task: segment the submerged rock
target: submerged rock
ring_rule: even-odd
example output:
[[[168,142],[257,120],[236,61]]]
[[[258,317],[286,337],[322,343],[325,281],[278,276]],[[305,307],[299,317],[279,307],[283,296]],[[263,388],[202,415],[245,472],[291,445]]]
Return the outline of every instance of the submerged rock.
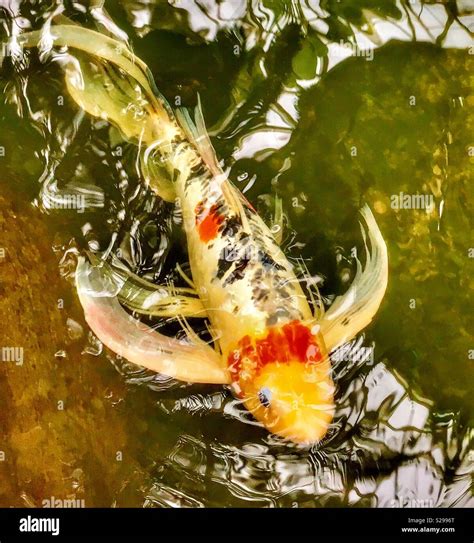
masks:
[[[76,302],[69,285],[60,278],[56,259],[51,249],[52,239],[45,225],[45,218],[5,186],[0,185],[0,295],[2,314],[0,333],[0,507],[21,506],[41,507],[53,503],[73,503],[77,506],[111,506],[123,481],[123,473],[134,471],[135,465],[127,437],[126,420],[113,406],[126,393],[120,379],[110,366],[98,364],[94,357],[82,356],[78,334],[74,334],[74,341],[68,338],[71,322],[75,322],[74,331],[84,326],[82,313]]]

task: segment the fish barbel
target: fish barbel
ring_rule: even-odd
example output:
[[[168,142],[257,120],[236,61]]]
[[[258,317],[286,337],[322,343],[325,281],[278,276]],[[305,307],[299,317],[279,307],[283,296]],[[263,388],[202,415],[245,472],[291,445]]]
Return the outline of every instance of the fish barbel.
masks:
[[[219,164],[206,131],[200,106],[196,110],[194,121],[187,110],[172,110],[156,88],[148,67],[133,54],[127,44],[77,25],[61,24],[51,26],[48,38],[53,44],[69,47],[70,55],[65,65],[66,83],[71,96],[87,113],[107,120],[119,128],[126,139],[138,144],[142,171],[151,188],[165,200],[174,202],[181,210],[192,276],[191,289],[151,285],[137,279],[131,296],[122,296],[110,287],[110,267],[104,262],[92,266],[81,256],[76,272],[77,289],[89,326],[103,343],[120,355],[132,362],[183,381],[228,384],[249,410],[269,431],[298,443],[311,444],[320,441],[327,432],[334,414],[334,391],[329,353],[341,344],[350,340],[372,320],[384,296],[388,274],[387,250],[382,236],[368,205],[361,210],[366,259],[364,268],[357,260],[357,272],[349,291],[336,299],[328,311],[314,313],[292,265],[285,256],[274,234],[239,190],[231,183]],[[131,308],[162,317],[179,317],[186,332],[186,341],[162,335],[125,312],[120,301]],[[214,343],[211,347],[200,339],[184,321],[189,316],[208,318]],[[41,32],[30,32],[17,36],[19,44],[26,47],[37,46],[45,39]],[[134,306],[132,301],[144,296],[153,295],[153,304]]]

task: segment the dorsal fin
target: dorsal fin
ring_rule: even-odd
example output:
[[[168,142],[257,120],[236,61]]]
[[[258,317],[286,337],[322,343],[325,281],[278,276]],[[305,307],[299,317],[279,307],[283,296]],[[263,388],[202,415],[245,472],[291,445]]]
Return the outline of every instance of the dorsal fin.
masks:
[[[244,204],[248,204],[245,198],[239,190],[228,180],[219,164],[215,151],[208,134],[206,127],[202,110],[201,101],[198,94],[198,100],[195,109],[195,119],[193,121],[187,108],[177,108],[176,115],[179,124],[189,140],[195,147],[204,162],[215,177],[221,176],[222,182],[222,191],[226,196],[235,213],[240,216],[243,224],[248,228],[248,220],[245,211]]]
[[[214,175],[218,175],[222,174],[222,169],[220,166],[207,131],[203,115],[200,97],[198,93],[197,104],[194,111],[195,117],[194,122],[192,119],[188,109],[183,107],[176,109],[176,116],[181,127],[192,144],[195,146],[203,160]]]

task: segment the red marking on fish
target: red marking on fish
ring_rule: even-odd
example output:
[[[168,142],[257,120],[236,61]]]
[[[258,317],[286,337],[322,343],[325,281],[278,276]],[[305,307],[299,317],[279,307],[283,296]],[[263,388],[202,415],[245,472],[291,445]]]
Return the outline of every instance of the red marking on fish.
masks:
[[[219,211],[219,206],[215,204],[209,209],[203,209],[202,204],[198,204],[195,211],[196,219],[196,223],[201,241],[207,243],[212,240],[215,239],[225,218]]]
[[[250,371],[256,375],[267,364],[272,362],[287,363],[294,361],[305,363],[319,363],[322,359],[322,353],[315,337],[307,326],[298,321],[293,321],[280,327],[273,327],[268,330],[265,336],[254,340],[248,335],[239,340],[236,348],[228,355],[228,363],[231,374],[234,381],[238,379],[242,370]]]

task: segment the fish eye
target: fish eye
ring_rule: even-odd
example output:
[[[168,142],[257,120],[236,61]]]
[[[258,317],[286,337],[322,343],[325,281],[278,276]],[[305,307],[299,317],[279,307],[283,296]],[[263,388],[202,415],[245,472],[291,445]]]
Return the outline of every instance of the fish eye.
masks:
[[[258,398],[260,402],[263,406],[267,408],[270,407],[272,393],[271,395],[271,390],[266,387],[263,388],[258,391]]]

